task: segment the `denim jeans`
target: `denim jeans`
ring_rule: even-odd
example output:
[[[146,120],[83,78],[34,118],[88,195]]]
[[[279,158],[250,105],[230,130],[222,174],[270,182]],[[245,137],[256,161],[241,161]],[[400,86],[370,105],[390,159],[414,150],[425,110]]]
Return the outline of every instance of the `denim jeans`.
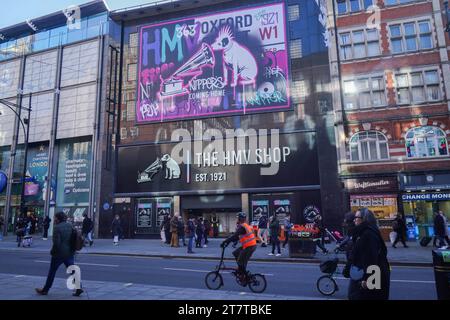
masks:
[[[193,236],[189,236],[188,239],[188,252],[192,252],[192,250],[194,238]]]
[[[54,257],[52,257],[50,267],[47,278],[46,283],[43,289],[44,291],[48,292],[49,290],[52,286],[56,273],[60,265],[63,264],[68,268],[69,266],[74,265],[74,256],[65,259]]]

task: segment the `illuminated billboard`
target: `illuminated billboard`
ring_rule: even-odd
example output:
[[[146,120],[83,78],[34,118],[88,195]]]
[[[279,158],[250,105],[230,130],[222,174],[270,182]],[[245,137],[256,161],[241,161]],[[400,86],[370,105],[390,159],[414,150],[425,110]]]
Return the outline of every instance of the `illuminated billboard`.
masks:
[[[136,118],[138,123],[147,123],[231,115],[244,115],[248,113],[275,111],[285,111],[290,109],[289,92],[289,65],[287,49],[285,11],[284,3],[244,8],[233,11],[154,24],[141,27],[139,35],[139,61],[136,109]]]

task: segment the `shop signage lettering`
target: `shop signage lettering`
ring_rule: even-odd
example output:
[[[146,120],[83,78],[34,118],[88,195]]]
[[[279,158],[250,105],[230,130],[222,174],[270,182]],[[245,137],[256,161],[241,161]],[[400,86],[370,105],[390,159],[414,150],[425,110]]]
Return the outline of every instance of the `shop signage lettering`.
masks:
[[[405,201],[424,201],[445,200],[450,200],[450,193],[424,193],[422,194],[406,194],[402,195],[402,200]]]
[[[136,109],[137,123],[156,122],[223,115],[246,114],[252,112],[290,110],[289,91],[289,66],[287,52],[285,9],[284,4],[270,4],[214,14],[143,26],[140,30],[139,42],[140,46]]]
[[[66,194],[71,193],[82,193],[89,192],[89,188],[78,187],[81,184],[85,184],[87,181],[88,171],[87,173],[88,167],[88,161],[84,159],[76,159],[72,160],[66,160],[66,166],[64,184],[65,192]]]
[[[397,189],[397,180],[395,179],[349,179],[344,182],[346,182],[346,186],[349,191],[356,192],[362,192],[369,191],[367,192],[378,191],[389,191]]]
[[[177,143],[171,143],[141,146],[129,146],[119,147],[118,174],[118,193],[180,191],[197,192],[201,190],[225,190],[245,188],[279,187],[309,185],[319,185],[317,158],[314,133],[294,133],[292,134],[279,134],[276,139],[271,136],[269,145],[267,136],[263,139],[252,141],[253,137],[247,137],[244,144],[240,144],[239,139],[217,139],[212,142],[197,140],[181,141],[172,137]],[[225,152],[222,148],[226,145]]]
[[[291,154],[291,149],[288,147],[278,148],[267,148],[251,150],[242,150],[221,152],[203,153],[199,153],[195,154],[197,162],[196,161],[198,168],[203,167],[232,166],[236,165],[261,164],[267,164],[285,162],[287,161],[287,157]]]

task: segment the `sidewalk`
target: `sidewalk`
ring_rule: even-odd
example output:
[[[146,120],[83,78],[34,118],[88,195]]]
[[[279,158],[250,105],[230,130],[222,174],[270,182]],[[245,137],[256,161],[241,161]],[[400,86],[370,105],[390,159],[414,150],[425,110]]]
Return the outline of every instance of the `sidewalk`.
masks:
[[[195,254],[187,254],[187,247],[173,248],[163,243],[158,239],[151,240],[131,239],[122,240],[118,246],[113,246],[112,240],[106,239],[95,239],[93,247],[86,247],[82,249],[81,254],[127,255],[138,256],[148,256],[178,258],[201,259],[218,259],[220,256],[220,244],[224,239],[211,239],[207,248],[194,248]],[[419,266],[432,266],[432,246],[421,247],[418,242],[411,242],[408,249],[398,245],[396,249],[391,247],[390,243],[386,243],[388,250],[388,258],[392,265]],[[267,255],[271,252],[271,247],[263,248],[259,245],[253,256],[252,261],[259,261],[296,262],[318,263],[328,256],[318,252],[314,258],[289,258],[289,252],[288,247],[282,251],[282,255],[279,257]],[[48,253],[52,245],[51,237],[46,242],[39,237],[34,236],[32,248],[18,248],[14,237],[10,236],[0,241],[0,250],[44,252]],[[233,260],[232,251],[234,250],[230,245],[226,250],[225,257]],[[345,261],[345,256],[340,253],[340,259]],[[334,244],[327,245],[330,249],[334,248]]]
[[[35,293],[34,289],[42,286],[46,279],[45,277],[29,276],[6,274],[0,274],[0,286],[5,295],[0,294],[0,299],[5,300],[21,300],[25,301],[30,300],[323,300],[320,298],[314,297],[288,296],[264,294],[254,294],[247,288],[243,288],[243,292],[238,293],[230,291],[218,290],[211,294],[212,290],[200,289],[194,289],[158,286],[127,283],[92,281],[83,281],[83,289],[86,291],[79,297],[73,297],[71,292],[66,286],[66,279],[62,279],[56,278],[52,288],[47,296],[40,296]]]

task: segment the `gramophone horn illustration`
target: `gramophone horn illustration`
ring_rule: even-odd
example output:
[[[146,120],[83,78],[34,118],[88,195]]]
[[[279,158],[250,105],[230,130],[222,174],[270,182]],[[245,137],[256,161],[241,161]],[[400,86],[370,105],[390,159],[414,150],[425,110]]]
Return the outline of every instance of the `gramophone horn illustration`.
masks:
[[[179,78],[201,73],[201,68],[206,65],[214,66],[215,62],[215,59],[213,51],[209,45],[203,42],[201,49],[184,64],[177,70],[175,71],[171,77],[163,82],[163,88],[161,94],[163,96],[168,96],[180,94],[184,93],[187,91],[183,86],[183,80]]]

